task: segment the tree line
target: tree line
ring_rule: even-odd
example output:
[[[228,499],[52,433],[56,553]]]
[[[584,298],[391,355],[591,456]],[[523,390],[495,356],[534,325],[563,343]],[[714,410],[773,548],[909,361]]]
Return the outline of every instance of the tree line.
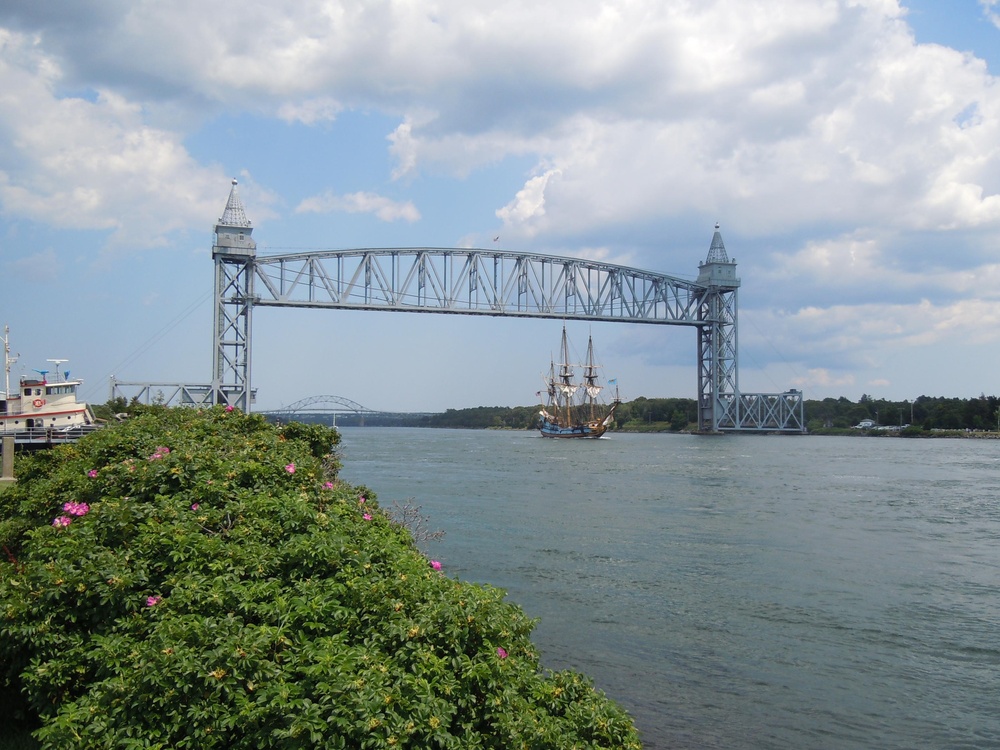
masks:
[[[804,401],[805,422],[810,432],[852,428],[867,419],[880,426],[908,428],[912,431],[954,430],[995,431],[1000,425],[1000,397],[983,395],[970,399],[922,396],[912,400],[895,401],[875,398],[865,393],[857,402],[843,397]],[[623,431],[680,431],[694,429],[698,423],[697,400],[687,398],[654,398],[641,397],[620,404],[617,409],[615,429]],[[425,415],[409,420],[401,420],[399,425],[408,426],[495,429],[533,429],[537,427],[539,406],[509,407],[498,406],[448,410],[440,414]]]
[[[865,419],[884,427],[909,428],[909,432],[943,430],[1000,431],[1000,397],[983,395],[970,399],[922,396],[912,400],[892,401],[865,394],[856,402],[843,397],[804,401],[805,422],[810,432],[853,428]],[[341,426],[355,426],[362,423],[368,426],[395,426],[484,429],[533,429],[537,428],[539,406],[484,406],[448,410],[437,414],[338,415],[337,424]],[[639,398],[618,405],[614,429],[622,431],[681,431],[693,429],[697,426],[697,400],[687,398]],[[120,399],[95,407],[97,417],[129,411],[129,405]],[[302,414],[297,421],[330,423],[330,416]]]
[[[1000,425],[1000,398],[983,394],[978,397],[969,399],[936,397],[922,395],[912,400],[895,401],[880,399],[864,394],[858,402],[852,402],[844,397],[805,402],[807,426],[812,431],[824,428],[847,428],[859,424],[862,420],[869,419],[881,426],[909,427],[925,431],[938,430],[955,430],[996,431]]]

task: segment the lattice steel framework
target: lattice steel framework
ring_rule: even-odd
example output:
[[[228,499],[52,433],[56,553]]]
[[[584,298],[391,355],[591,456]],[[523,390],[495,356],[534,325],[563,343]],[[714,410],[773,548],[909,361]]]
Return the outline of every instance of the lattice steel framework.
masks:
[[[698,371],[699,429],[703,431],[716,431],[736,428],[739,422],[736,406],[739,402],[737,300],[740,282],[735,273],[735,262],[729,259],[717,224],[706,261],[700,265],[698,281],[704,286],[700,301],[699,317],[703,324],[699,329],[698,342]]]
[[[377,414],[378,412],[349,399],[343,397],[330,395],[320,395],[305,398],[275,410],[272,414],[294,414],[303,412],[318,411],[326,413],[335,412],[341,412],[359,414]]]
[[[704,290],[700,296],[698,346],[698,427],[702,432],[759,431],[805,432],[804,403],[800,392],[741,394],[739,385],[738,328],[738,291],[740,283],[735,271],[736,263],[728,256],[717,224],[707,259],[699,267],[698,282]]]
[[[258,306],[285,306],[348,309],[388,309],[423,312],[542,317],[698,325],[698,284],[669,276],[586,260],[478,249],[420,248],[390,248],[310,252],[257,257],[253,265],[258,293],[253,302]]]
[[[784,394],[740,394],[738,380],[736,263],[727,257],[717,225],[706,263],[700,264],[696,283],[657,273],[579,259],[482,249],[402,248],[301,252],[259,257],[234,180],[226,210],[215,227],[216,302],[212,402],[251,410],[251,319],[254,306],[376,310],[594,320],[698,327],[698,371],[699,429],[708,432],[752,430],[804,431],[801,395],[794,391]]]
[[[736,422],[739,431],[771,432],[775,431],[803,433],[807,430],[804,417],[804,402],[801,392],[795,390],[783,393],[740,394],[737,414],[739,418]]]
[[[124,398],[126,402],[135,402],[147,405],[154,404],[201,407],[211,407],[215,402],[210,384],[193,385],[165,382],[136,382],[124,381],[111,377],[110,399]]]
[[[236,188],[237,182],[234,178],[225,211],[215,226],[216,241],[212,251],[215,264],[215,299],[212,395],[215,403],[230,405],[249,413],[253,399],[250,385],[251,359],[251,322],[254,299],[254,260],[256,256],[256,242],[251,238],[252,226],[247,218]]]
[[[383,414],[346,398],[333,395],[319,395],[301,399],[276,410],[261,412],[266,418],[281,421],[301,420],[305,414],[314,419],[329,415],[333,419],[332,424],[336,424],[335,417],[339,414],[349,414],[357,416],[361,425],[365,425],[365,417]]]
[[[737,426],[740,420],[735,409],[738,402],[739,387],[738,383],[737,316],[737,290],[711,288],[706,290],[702,298],[701,318],[704,323],[698,330],[698,347],[699,429],[705,431],[716,431]]]

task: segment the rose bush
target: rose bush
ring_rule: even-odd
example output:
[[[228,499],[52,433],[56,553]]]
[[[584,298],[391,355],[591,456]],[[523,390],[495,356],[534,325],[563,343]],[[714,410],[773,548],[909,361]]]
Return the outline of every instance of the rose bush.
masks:
[[[277,427],[237,411],[149,408],[130,420],[66,446],[19,461],[19,483],[0,495],[0,648],[5,684],[3,700],[37,722],[36,736],[45,748],[639,748],[637,733],[629,717],[579,673],[542,671],[530,634],[534,623],[498,589],[456,581],[420,552],[406,528],[392,521],[369,490],[336,481],[335,430],[299,424]]]

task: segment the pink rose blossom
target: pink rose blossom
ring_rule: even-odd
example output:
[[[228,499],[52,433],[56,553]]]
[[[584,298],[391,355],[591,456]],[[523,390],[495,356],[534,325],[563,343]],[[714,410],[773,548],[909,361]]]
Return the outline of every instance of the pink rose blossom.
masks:
[[[150,456],[148,460],[157,460],[162,458],[166,455],[170,453],[170,449],[164,446],[160,446],[156,448],[154,453]]]
[[[227,412],[231,412],[235,409],[234,408],[232,405],[228,405],[225,407],[225,411]]]
[[[294,475],[296,468],[294,463],[290,463],[285,466],[286,473],[287,472]]]
[[[430,560],[430,565],[434,570],[439,571],[442,569],[442,565],[439,561],[433,560],[431,562]]]
[[[194,511],[196,511],[199,509],[200,505],[199,503],[195,503],[191,505],[191,509]]]
[[[368,513],[364,513],[363,515],[363,519],[367,521],[371,520],[372,518],[371,514]]]
[[[334,486],[332,482],[327,481],[324,485],[325,490],[326,489],[333,489]]]
[[[497,647],[496,652],[500,659],[505,659],[508,657],[508,653],[505,649],[501,647]]]
[[[149,608],[157,605],[162,601],[162,597],[158,596],[149,596],[146,600],[146,604]]]
[[[88,477],[95,478],[98,474],[98,473],[97,469],[92,469],[87,472]]]
[[[359,504],[363,504],[366,502],[366,498],[363,496],[362,495],[359,499]]]
[[[52,523],[53,527],[64,527],[68,526],[72,523],[72,519],[68,516],[59,516],[54,519]]]
[[[86,515],[90,509],[88,503],[68,502],[63,504],[63,510],[71,515],[78,516]]]

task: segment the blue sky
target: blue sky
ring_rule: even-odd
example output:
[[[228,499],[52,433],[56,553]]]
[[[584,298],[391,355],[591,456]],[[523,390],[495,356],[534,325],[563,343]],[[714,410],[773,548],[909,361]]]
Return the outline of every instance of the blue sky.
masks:
[[[229,1],[27,3],[0,5],[0,323],[10,325],[16,375],[66,357],[93,402],[107,399],[109,380],[209,381],[211,366],[212,229],[235,177],[261,253],[297,248],[416,246],[491,247],[495,235],[504,249],[588,257],[693,279],[718,221],[740,276],[740,386],[745,393],[802,388],[807,398],[994,395],[1000,358],[1000,5],[993,1],[794,0],[678,2],[496,2],[484,10],[467,2]],[[338,395],[377,409],[418,410],[531,403],[560,332],[545,321],[260,308],[254,317],[254,378],[259,408],[275,408],[312,395]],[[582,340],[591,329],[609,377],[617,377],[625,397],[696,396],[696,334],[688,328],[570,323],[570,335]]]

